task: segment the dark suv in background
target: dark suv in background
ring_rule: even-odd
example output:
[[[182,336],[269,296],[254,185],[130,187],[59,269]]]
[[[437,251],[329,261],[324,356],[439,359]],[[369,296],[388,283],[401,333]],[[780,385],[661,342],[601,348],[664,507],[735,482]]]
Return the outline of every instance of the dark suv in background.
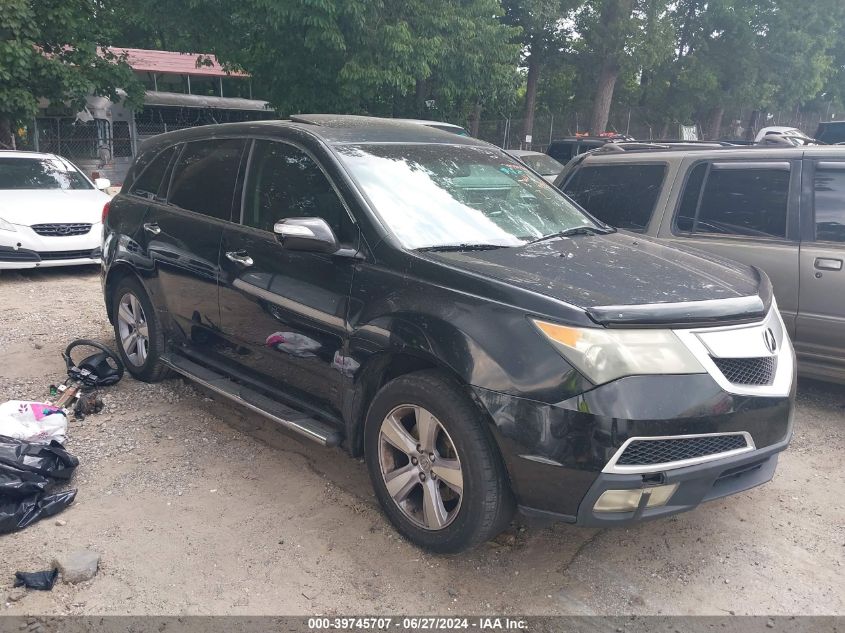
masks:
[[[695,248],[760,268],[770,276],[783,318],[796,347],[801,374],[845,383],[845,165],[845,147],[765,147],[722,149],[646,150],[620,151],[621,145],[614,152],[596,151],[569,165],[555,183],[590,213],[610,225],[659,239],[671,245]]]
[[[794,388],[794,355],[764,272],[678,250],[613,230],[587,215],[547,182],[497,148],[477,140],[410,123],[330,115],[303,115],[292,120],[209,126],[160,135],[145,143],[120,192],[105,212],[103,282],[106,305],[124,361],[135,378],[154,382],[173,370],[302,436],[365,458],[376,494],[390,520],[415,544],[440,552],[456,552],[491,538],[507,525],[517,504],[525,514],[596,526],[618,525],[673,514],[769,480],[790,438]]]

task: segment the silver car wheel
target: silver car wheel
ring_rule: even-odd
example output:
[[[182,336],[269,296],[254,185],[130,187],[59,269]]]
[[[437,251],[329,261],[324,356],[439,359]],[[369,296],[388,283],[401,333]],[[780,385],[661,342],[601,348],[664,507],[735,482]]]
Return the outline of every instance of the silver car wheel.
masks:
[[[461,464],[455,446],[446,430],[433,414],[422,407],[408,404],[396,407],[382,420],[379,437],[379,463],[382,477],[388,492],[394,503],[412,523],[427,530],[442,530],[452,523],[460,510],[463,493],[463,476]]]
[[[120,343],[127,359],[135,366],[140,367],[145,364],[149,351],[149,331],[146,316],[139,300],[133,293],[127,292],[120,298],[117,315]]]

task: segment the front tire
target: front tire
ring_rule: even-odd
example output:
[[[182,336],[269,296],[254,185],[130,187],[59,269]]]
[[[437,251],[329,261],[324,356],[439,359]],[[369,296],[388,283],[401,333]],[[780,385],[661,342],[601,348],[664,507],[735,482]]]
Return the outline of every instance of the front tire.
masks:
[[[514,505],[503,464],[484,417],[477,406],[454,380],[437,371],[422,371],[399,377],[385,385],[375,396],[367,414],[365,433],[365,458],[377,498],[388,517],[401,534],[420,547],[439,553],[457,553],[474,547],[494,537],[507,526],[513,514]]]
[[[167,376],[168,370],[159,360],[165,349],[164,334],[158,317],[146,291],[140,282],[133,277],[125,277],[116,284],[111,296],[116,346],[127,371],[136,379],[146,382],[158,382]]]

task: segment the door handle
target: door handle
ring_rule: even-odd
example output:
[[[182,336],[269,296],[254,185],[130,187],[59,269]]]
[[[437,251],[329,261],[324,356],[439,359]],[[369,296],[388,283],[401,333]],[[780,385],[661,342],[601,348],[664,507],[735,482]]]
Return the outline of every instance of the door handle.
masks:
[[[843,267],[843,260],[830,258],[816,258],[814,264],[815,268],[820,270],[835,271],[841,271]]]
[[[241,265],[245,267],[249,267],[253,265],[253,259],[244,251],[234,251],[232,252],[226,252],[225,254],[227,258],[231,261]]]
[[[144,230],[154,235],[161,233],[161,229],[157,223],[144,223],[143,226]]]

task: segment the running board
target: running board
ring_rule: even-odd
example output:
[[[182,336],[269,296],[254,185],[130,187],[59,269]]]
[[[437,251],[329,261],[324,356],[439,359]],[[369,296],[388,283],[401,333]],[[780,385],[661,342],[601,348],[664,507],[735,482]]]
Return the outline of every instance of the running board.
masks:
[[[161,356],[160,361],[174,371],[203,386],[273,421],[292,432],[328,447],[336,447],[343,441],[341,432],[327,424],[272,399],[254,390],[239,384],[214,370],[194,362],[176,353],[166,353]]]

